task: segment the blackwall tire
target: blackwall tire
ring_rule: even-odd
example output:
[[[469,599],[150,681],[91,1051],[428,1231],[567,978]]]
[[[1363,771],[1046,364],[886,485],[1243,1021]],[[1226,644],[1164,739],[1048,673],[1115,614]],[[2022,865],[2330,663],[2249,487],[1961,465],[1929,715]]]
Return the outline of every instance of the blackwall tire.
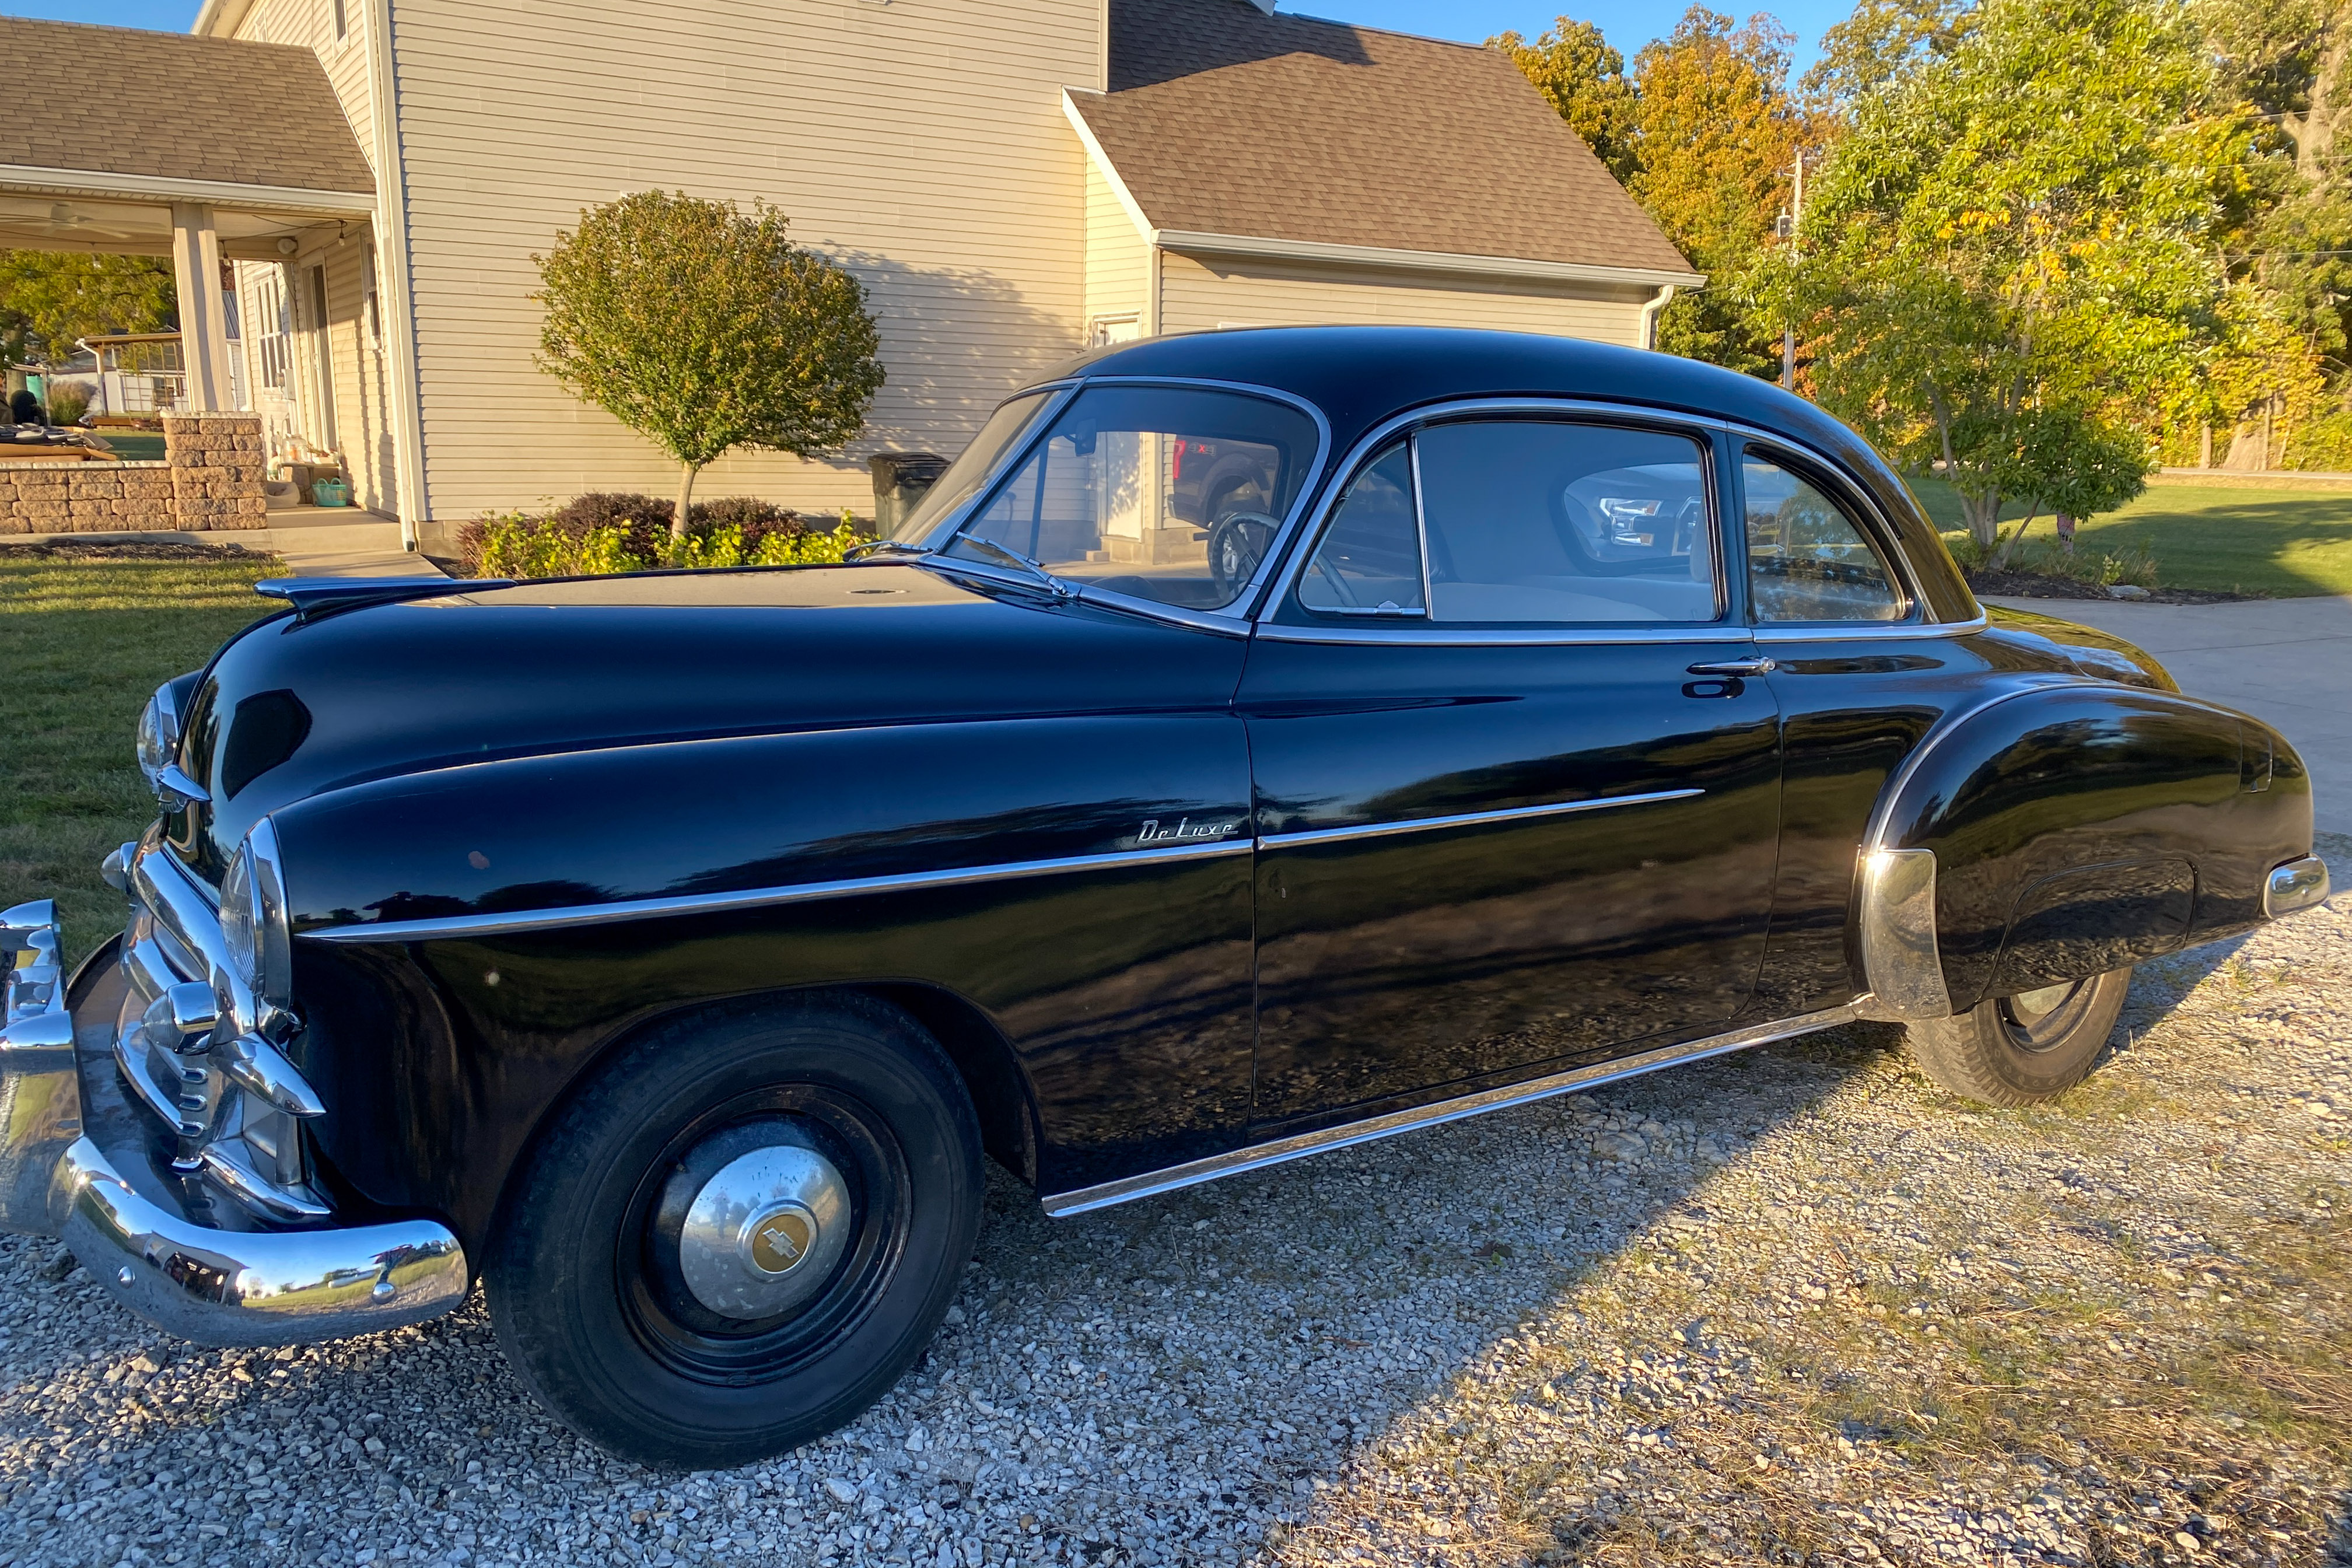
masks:
[[[979,1127],[960,1078],[935,1041],[898,1010],[861,996],[827,996],[713,1008],[652,1029],[624,1049],[553,1120],[521,1166],[489,1247],[483,1277],[500,1347],[531,1392],[572,1429],[614,1454],[665,1469],[723,1468],[771,1457],[840,1426],[878,1398],[922,1352],[953,1300],[978,1231],[982,1187]]]
[[[1992,1107],[2017,1107],[2050,1100],[2084,1079],[2105,1047],[2122,1008],[2133,971],[2127,966],[2079,983],[2075,986],[1989,1000],[1966,1013],[1947,1019],[1909,1021],[1905,1027],[1914,1056],[1929,1078],[1956,1095]]]

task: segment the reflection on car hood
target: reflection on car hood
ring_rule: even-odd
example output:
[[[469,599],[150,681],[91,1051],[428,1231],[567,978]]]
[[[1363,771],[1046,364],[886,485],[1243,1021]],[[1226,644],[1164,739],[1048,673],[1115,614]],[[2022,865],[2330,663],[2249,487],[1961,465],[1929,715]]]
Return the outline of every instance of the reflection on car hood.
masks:
[[[189,707],[183,764],[215,799],[166,820],[166,834],[195,871],[216,884],[229,854],[256,819],[287,802],[374,778],[521,755],[684,739],[997,716],[1216,708],[1231,700],[1244,643],[1114,612],[968,586],[940,573],[893,564],[638,575],[523,584],[321,615],[305,623],[286,615],[263,622],[223,649]],[[615,812],[691,810],[692,802],[616,802]]]

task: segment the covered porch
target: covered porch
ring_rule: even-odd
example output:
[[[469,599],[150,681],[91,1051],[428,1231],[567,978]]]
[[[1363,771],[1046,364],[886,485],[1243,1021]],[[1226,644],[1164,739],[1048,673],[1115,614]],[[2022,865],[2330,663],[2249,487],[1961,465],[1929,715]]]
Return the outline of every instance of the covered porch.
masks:
[[[388,515],[399,510],[393,462],[358,462],[362,446],[390,446],[388,431],[353,431],[333,395],[337,370],[323,280],[311,299],[301,286],[310,273],[323,279],[331,258],[347,271],[368,257],[367,301],[373,308],[372,244],[377,197],[374,177],[317,56],[306,47],[0,17],[0,78],[16,85],[10,114],[0,118],[0,247],[169,258],[175,279],[180,332],[173,414],[260,414],[274,452],[288,436],[341,457],[355,480],[365,467],[364,500]],[[302,413],[271,426],[267,400]],[[127,91],[95,95],[92,81],[122,83]],[[232,364],[232,340],[243,337],[244,363]]]

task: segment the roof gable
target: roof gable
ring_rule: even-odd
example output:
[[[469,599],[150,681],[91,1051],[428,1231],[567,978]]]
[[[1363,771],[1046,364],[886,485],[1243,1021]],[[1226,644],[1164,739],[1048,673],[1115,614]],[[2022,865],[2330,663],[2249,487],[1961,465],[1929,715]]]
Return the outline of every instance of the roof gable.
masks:
[[[1120,182],[1154,229],[1690,275],[1689,264],[1507,58],[1492,50],[1291,15],[1265,15],[1243,0],[1110,0],[1110,92],[1071,94],[1072,103]]]

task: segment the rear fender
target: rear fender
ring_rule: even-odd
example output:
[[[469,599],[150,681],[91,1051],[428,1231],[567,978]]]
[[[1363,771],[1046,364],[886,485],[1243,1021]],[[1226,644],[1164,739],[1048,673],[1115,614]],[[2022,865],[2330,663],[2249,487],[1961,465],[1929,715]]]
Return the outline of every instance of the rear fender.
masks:
[[[2086,681],[2015,689],[1956,715],[1929,734],[1887,784],[1865,839],[1857,888],[1853,958],[1884,1011],[1896,1016],[1939,1016],[1968,1010],[1986,998],[2105,972],[2252,927],[2263,918],[2262,889],[2270,868],[2310,848],[2310,782],[2292,747],[2260,721],[2172,693]]]

